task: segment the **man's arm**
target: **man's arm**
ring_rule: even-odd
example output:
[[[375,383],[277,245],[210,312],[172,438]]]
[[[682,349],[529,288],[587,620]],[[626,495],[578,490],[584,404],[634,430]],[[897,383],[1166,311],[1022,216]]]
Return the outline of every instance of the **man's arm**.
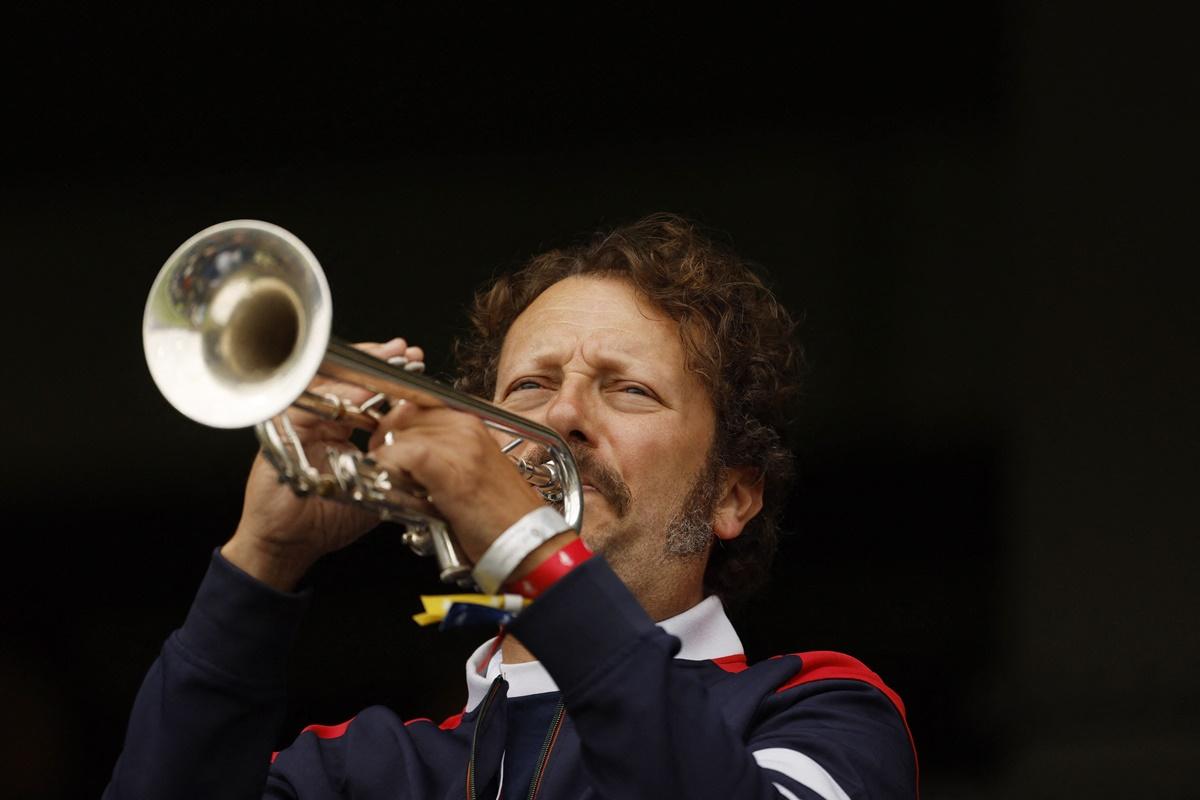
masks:
[[[916,793],[915,763],[902,720],[884,695],[870,686],[850,680],[792,687],[776,694],[801,667],[798,658],[779,658],[756,669],[765,695],[748,741],[725,725],[722,710],[696,675],[671,667],[679,642],[656,626],[602,558],[592,558],[565,576],[519,616],[510,629],[545,665],[562,692],[567,711],[580,736],[583,760],[593,786],[601,796],[628,798],[824,798],[840,800],[844,796],[912,799]],[[828,773],[842,796],[817,781],[818,772],[790,768],[806,758]]]
[[[180,800],[184,798],[256,798],[263,797],[271,755],[285,709],[284,675],[289,652],[308,602],[308,595],[277,592],[240,571],[216,553],[183,627],[170,636],[136,696],[123,749],[103,800]],[[294,796],[277,788],[268,790],[266,797],[279,798]]]
[[[362,508],[293,495],[261,453],[250,470],[239,527],[212,562],[183,627],[168,639],[135,699],[123,751],[105,795],[106,799],[261,797],[284,706],[284,664],[308,599],[291,592],[310,566],[323,555],[348,545],[379,523],[377,515]],[[319,464],[327,448],[350,447],[351,427],[291,408],[287,413],[311,460]],[[398,338],[385,343],[359,343],[358,348],[382,360],[402,355],[410,361],[423,361],[423,351]],[[371,395],[367,390],[318,378],[309,388],[316,393],[333,393],[357,404]],[[290,796],[285,789],[268,789],[268,796]]]

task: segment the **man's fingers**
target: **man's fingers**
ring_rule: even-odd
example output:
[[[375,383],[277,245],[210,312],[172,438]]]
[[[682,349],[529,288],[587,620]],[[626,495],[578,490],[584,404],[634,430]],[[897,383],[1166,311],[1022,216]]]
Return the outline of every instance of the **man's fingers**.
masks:
[[[403,436],[405,431],[416,430],[464,430],[474,426],[482,426],[482,422],[472,414],[444,407],[423,407],[415,403],[402,400],[394,404],[388,413],[380,419],[377,428],[371,437],[368,448],[373,449],[382,445],[387,434],[391,431],[394,439]]]
[[[373,450],[386,444],[392,444],[396,433],[411,426],[416,417],[423,412],[415,403],[411,403],[401,399],[394,404],[387,414],[381,418],[368,443],[368,449]]]
[[[360,342],[352,345],[357,349],[384,360],[395,355],[405,355],[405,350],[420,350],[420,348],[411,348],[403,337],[396,337],[384,343],[373,342]]]
[[[316,438],[324,440],[348,439],[352,432],[352,426],[330,420],[320,415],[295,408],[288,410],[289,419],[303,434],[304,438]],[[357,342],[354,347],[374,357],[385,361],[400,358],[409,366],[423,365],[424,351],[419,347],[411,347],[403,337],[397,337],[385,342]],[[351,405],[361,405],[374,396],[373,392],[355,384],[332,380],[318,375],[309,385],[308,391],[319,396],[334,396]]]
[[[348,441],[353,431],[352,426],[327,419],[322,416],[293,407],[288,409],[286,413],[293,426],[304,441]]]
[[[350,403],[357,405],[369,399],[374,393],[357,385],[330,380],[318,375],[308,387],[308,391],[321,395],[334,395]],[[416,351],[421,354],[421,348],[409,347],[405,339],[398,337],[386,342],[355,342],[354,347],[384,361],[409,351]]]
[[[406,370],[412,372],[423,372],[425,367],[423,348],[417,347],[407,347],[402,354],[395,355],[386,359],[389,364],[402,367]]]

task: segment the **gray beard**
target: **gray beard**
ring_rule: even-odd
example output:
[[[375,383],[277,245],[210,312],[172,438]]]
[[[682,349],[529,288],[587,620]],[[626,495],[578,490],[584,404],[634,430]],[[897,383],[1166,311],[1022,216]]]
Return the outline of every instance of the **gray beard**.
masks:
[[[722,470],[718,459],[710,456],[701,474],[697,477],[677,512],[668,523],[666,530],[665,551],[667,555],[680,558],[692,558],[706,555],[714,536],[712,524],[713,514],[718,499],[717,491]]]
[[[676,558],[695,558],[706,554],[714,537],[712,522],[723,464],[715,452],[710,451],[705,463],[676,512],[666,524],[664,555]],[[581,472],[589,475],[594,486],[612,506],[619,519],[628,513],[631,500],[629,490],[614,470],[594,459],[588,451],[575,447],[570,447]],[[617,536],[605,546],[593,545],[614,564],[620,561],[622,548],[632,542],[631,538]],[[538,444],[525,457],[531,463],[541,463],[549,458],[549,452]]]

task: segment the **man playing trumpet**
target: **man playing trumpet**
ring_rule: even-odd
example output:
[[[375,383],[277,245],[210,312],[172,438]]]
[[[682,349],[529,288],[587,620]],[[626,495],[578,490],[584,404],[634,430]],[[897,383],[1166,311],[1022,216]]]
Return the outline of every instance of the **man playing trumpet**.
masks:
[[[558,432],[576,458],[587,502],[578,536],[516,471],[479,418],[446,408],[398,402],[384,415],[367,448],[377,466],[420,483],[487,585],[534,599],[508,627],[470,657],[466,709],[442,723],[404,720],[376,706],[340,726],[306,728],[282,753],[272,754],[284,708],[283,669],[308,599],[297,585],[319,557],[351,544],[379,521],[362,508],[293,495],[260,456],[252,468],[239,527],[214,558],[186,622],[168,640],[135,701],[125,747],[105,798],[264,797],[277,798],[823,798],[916,796],[916,763],[900,700],[875,674],[849,656],[827,652],[795,653],[749,666],[723,604],[753,591],[766,577],[792,461],[781,439],[800,361],[790,317],[745,262],[677,216],[655,215],[568,248],[546,252],[476,295],[471,334],[456,344],[460,389]],[[348,426],[292,410],[289,417],[311,457],[349,442]],[[400,339],[361,347],[381,359],[423,360],[422,350]],[[324,383],[313,389],[365,400],[363,389]]]

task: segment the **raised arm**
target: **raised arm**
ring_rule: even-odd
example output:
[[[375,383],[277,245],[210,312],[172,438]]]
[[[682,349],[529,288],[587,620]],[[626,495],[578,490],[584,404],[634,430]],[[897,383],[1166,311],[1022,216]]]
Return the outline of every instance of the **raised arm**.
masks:
[[[288,653],[308,601],[292,590],[320,556],[350,544],[378,523],[378,517],[361,509],[312,498],[298,498],[278,480],[273,468],[259,454],[248,478],[242,517],[234,535],[214,558],[183,627],[169,637],[135,698],[122,754],[104,796],[106,800],[178,800],[182,798],[261,797],[265,789],[271,797],[292,797],[286,785],[268,785],[268,769],[285,707],[284,678]],[[349,446],[350,428],[292,409],[289,415],[312,460],[318,459],[326,446]],[[399,338],[385,344],[359,344],[364,351],[383,359],[399,355],[418,362],[424,354]],[[317,381],[312,390],[337,393],[356,403],[366,398],[364,389]]]
[[[122,752],[103,800],[173,800],[226,797],[255,798],[263,796],[268,770],[286,705],[284,680],[288,655],[308,601],[307,595],[278,592],[256,580],[215,554],[184,625],[169,637],[136,696]],[[267,797],[291,797],[287,792],[272,791]]]

